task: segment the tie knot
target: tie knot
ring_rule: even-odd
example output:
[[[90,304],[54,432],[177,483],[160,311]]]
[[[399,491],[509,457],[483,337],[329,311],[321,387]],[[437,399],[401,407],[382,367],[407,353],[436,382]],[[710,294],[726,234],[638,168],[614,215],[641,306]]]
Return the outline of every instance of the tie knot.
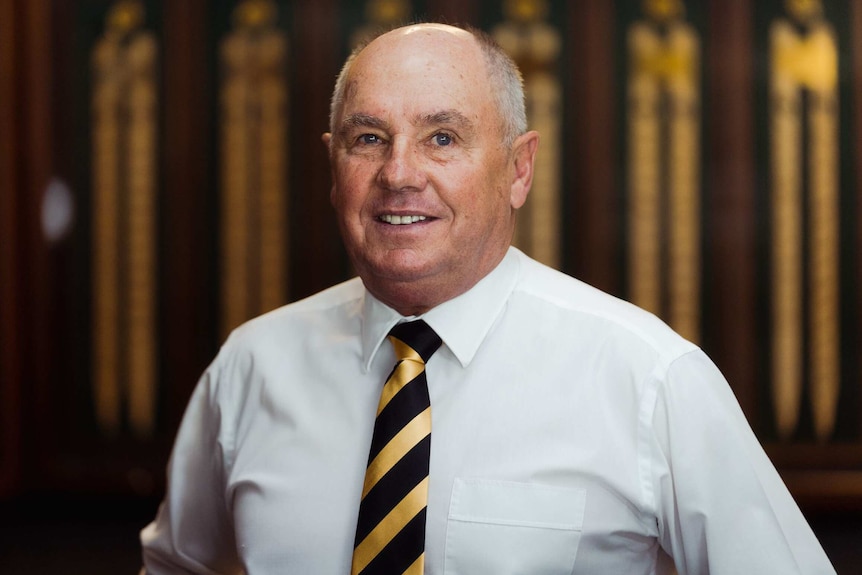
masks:
[[[430,326],[423,320],[416,320],[409,322],[401,323],[393,327],[389,333],[389,338],[394,338],[399,340],[411,348],[420,355],[423,361],[427,362],[430,358],[442,344],[442,340]]]

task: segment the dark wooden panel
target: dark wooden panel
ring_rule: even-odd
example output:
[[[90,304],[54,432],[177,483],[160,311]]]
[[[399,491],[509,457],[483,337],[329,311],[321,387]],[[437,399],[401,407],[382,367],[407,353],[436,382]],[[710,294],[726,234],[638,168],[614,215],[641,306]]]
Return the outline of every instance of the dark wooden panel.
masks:
[[[27,415],[22,424],[22,439],[28,447],[22,453],[22,481],[29,486],[41,485],[48,480],[40,471],[45,462],[41,456],[50,450],[51,436],[48,429],[38,427],[38,422],[52,422],[56,413],[66,405],[52,390],[52,374],[60,367],[54,363],[57,347],[54,307],[58,288],[51,267],[50,253],[41,231],[40,220],[41,199],[52,174],[52,63],[51,6],[47,0],[35,0],[21,5],[20,45],[22,49],[20,83],[22,103],[20,149],[21,155],[19,189],[21,193],[17,210],[20,229],[19,259],[20,287],[19,297],[21,381],[26,383],[26,394],[22,400],[22,408]],[[34,465],[26,465],[29,457],[35,460]]]
[[[855,297],[855,321],[850,320],[854,328],[855,338],[851,339],[852,345],[856,345],[856,372],[852,374],[860,389],[859,395],[862,396],[862,364],[859,351],[862,346],[859,342],[862,338],[862,175],[857,171],[862,165],[862,2],[851,2],[851,29],[856,32],[852,35],[852,51],[851,55],[853,75],[854,147],[853,163],[857,168],[855,192],[856,203],[855,248],[856,252],[854,282],[855,290],[848,296]],[[862,413],[862,398],[861,396],[856,405],[857,413]]]
[[[291,56],[294,68],[292,86],[293,111],[291,181],[291,256],[292,300],[306,296],[347,278],[350,274],[329,198],[331,183],[328,158],[320,137],[328,128],[329,102],[334,81],[341,63],[345,40],[339,36],[339,6],[335,0],[322,0],[317,2],[300,2],[295,5],[293,39],[294,52]]]
[[[704,347],[727,377],[746,415],[753,421],[756,413],[756,371],[758,346],[756,341],[755,240],[755,175],[753,105],[754,82],[753,73],[753,47],[750,0],[713,0],[709,5],[705,66],[705,101],[709,111],[704,116],[708,138],[705,160],[705,271],[704,284],[706,313]]]
[[[17,281],[19,268],[17,215],[18,169],[17,137],[19,132],[16,120],[19,116],[17,51],[17,15],[16,4],[11,2],[0,3],[0,498],[11,493],[18,483],[20,448],[20,385],[18,295]]]
[[[616,116],[615,103],[614,12],[613,3],[602,0],[587,0],[569,3],[568,38],[570,48],[567,103],[569,124],[565,130],[568,140],[565,144],[568,154],[564,164],[568,172],[565,176],[568,198],[565,204],[570,207],[565,219],[569,227],[565,232],[567,261],[566,271],[595,286],[613,293],[620,293],[619,206],[616,174]]]
[[[163,341],[161,389],[162,393],[163,431],[172,440],[190,394],[203,369],[212,358],[217,347],[215,299],[218,287],[213,268],[218,235],[214,229],[218,201],[214,191],[213,139],[215,130],[211,117],[214,86],[208,54],[208,17],[206,0],[188,0],[181,2],[165,2],[163,6],[164,43],[163,72],[164,121],[163,130],[163,190],[160,213],[163,217],[161,254],[162,262],[160,286],[163,302],[160,331]]]

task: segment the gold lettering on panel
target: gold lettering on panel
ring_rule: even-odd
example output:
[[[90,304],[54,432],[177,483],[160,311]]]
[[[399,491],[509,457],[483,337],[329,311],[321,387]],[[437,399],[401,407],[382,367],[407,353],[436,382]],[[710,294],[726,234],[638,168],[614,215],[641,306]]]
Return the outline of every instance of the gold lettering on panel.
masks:
[[[664,317],[675,330],[692,341],[698,341],[700,334],[701,257],[700,252],[700,98],[699,66],[700,42],[697,31],[683,20],[684,6],[680,0],[649,0],[643,3],[648,19],[631,24],[628,33],[629,66],[627,104],[628,174],[628,273],[631,299],[637,305]]]
[[[157,357],[156,295],[157,291],[157,113],[158,109],[157,74],[158,46],[154,34],[141,29],[144,13],[139,1],[121,1],[108,12],[106,30],[93,47],[91,61],[93,74],[92,99],[92,286],[93,380],[94,410],[100,429],[109,436],[119,434],[125,414],[132,431],[137,437],[149,437],[153,431],[156,405]]]
[[[816,437],[823,441],[832,434],[840,385],[839,361],[838,220],[839,159],[838,138],[838,52],[835,34],[829,23],[823,20],[821,3],[815,0],[793,0],[786,3],[788,11],[802,29],[787,19],[776,20],[770,27],[770,106],[772,235],[771,240],[772,288],[772,387],[777,428],[780,436],[786,438],[792,434],[798,423],[805,365],[807,361]],[[809,297],[807,315],[803,303],[806,289]],[[808,353],[805,357],[806,328],[808,333]],[[808,237],[807,251],[803,240]]]
[[[270,0],[246,0],[237,6],[233,15],[234,28],[221,43],[222,80],[220,89],[221,245],[221,323],[223,335],[249,318],[277,307],[286,302],[288,237],[287,223],[288,93],[286,78],[287,40],[284,33],[276,27],[277,6]]]
[[[561,266],[560,244],[561,240],[561,173],[562,84],[558,71],[558,62],[562,42],[560,32],[547,22],[549,6],[547,0],[507,0],[504,4],[505,21],[494,28],[492,33],[496,40],[518,64],[523,74],[527,101],[528,125],[542,135],[542,153],[537,156],[534,179],[529,200],[519,211],[514,244],[538,260],[553,267]]]

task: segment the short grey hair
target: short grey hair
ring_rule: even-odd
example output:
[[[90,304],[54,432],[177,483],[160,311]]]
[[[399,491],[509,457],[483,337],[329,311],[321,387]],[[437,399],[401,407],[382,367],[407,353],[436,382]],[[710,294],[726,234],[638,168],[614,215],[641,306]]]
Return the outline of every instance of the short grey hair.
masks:
[[[480,29],[468,26],[461,28],[471,33],[482,51],[488,73],[489,87],[496,102],[502,123],[503,144],[507,147],[511,147],[515,139],[527,131],[527,121],[523,77],[515,62],[494,39],[491,35]],[[347,58],[336,80],[330,106],[330,131],[335,132],[335,121],[343,105],[349,73],[356,58],[364,48],[383,33],[368,39],[357,46]]]

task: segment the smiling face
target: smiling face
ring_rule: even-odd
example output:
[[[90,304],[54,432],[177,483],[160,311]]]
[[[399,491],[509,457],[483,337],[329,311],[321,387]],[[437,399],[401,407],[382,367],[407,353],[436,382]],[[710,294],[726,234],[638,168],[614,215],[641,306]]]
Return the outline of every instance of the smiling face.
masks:
[[[336,210],[342,236],[354,266],[371,294],[405,315],[419,314],[468,290],[498,264],[512,240],[515,210],[523,204],[530,186],[537,135],[531,131],[517,138],[511,148],[503,143],[502,119],[494,99],[482,50],[470,32],[446,26],[422,25],[396,30],[373,41],[354,60],[347,76],[343,103],[333,119],[333,133],[323,136],[329,147],[333,174],[332,202]]]

